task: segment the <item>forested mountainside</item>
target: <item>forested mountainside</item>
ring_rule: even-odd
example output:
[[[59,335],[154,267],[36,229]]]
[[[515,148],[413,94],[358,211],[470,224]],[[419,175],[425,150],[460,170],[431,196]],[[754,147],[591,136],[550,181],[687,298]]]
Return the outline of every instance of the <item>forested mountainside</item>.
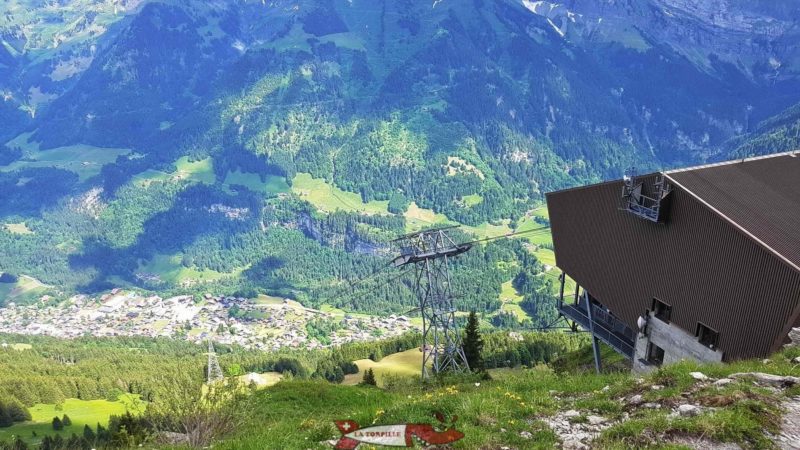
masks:
[[[778,115],[761,122],[752,133],[734,139],[727,145],[731,149],[730,156],[736,158],[765,155],[785,151],[792,151],[800,149],[800,104],[796,104]]]
[[[551,3],[512,0],[432,1],[315,0],[233,1],[8,0],[0,4],[0,142],[0,272],[35,277],[39,293],[96,292],[123,285],[161,292],[214,291],[248,294],[263,292],[366,311],[404,311],[413,302],[403,279],[380,292],[342,296],[342,287],[380,268],[391,251],[386,242],[399,234],[435,224],[461,222],[464,240],[547,226],[546,213],[534,212],[546,191],[618,176],[629,166],[644,170],[692,164],[739,154],[781,150],[791,139],[756,148],[736,144],[782,124],[800,98],[797,2],[640,0]],[[535,277],[549,261],[541,256],[548,240],[531,237],[523,241],[492,243],[469,253],[454,268],[464,306],[496,312],[503,283],[511,282],[531,312],[542,312],[548,277]]]

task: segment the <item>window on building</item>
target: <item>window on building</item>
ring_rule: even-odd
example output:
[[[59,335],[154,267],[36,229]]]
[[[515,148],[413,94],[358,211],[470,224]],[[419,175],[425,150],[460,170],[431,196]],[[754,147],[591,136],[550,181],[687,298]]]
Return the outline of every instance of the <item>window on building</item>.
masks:
[[[719,333],[715,330],[702,323],[698,322],[697,327],[696,335],[698,340],[701,344],[708,347],[715,350],[718,344]]]
[[[664,360],[664,350],[660,347],[652,343],[648,343],[647,362],[649,363],[658,366],[662,365]]]
[[[653,302],[652,309],[654,312],[655,317],[665,322],[669,323],[671,318],[672,306],[654,297]]]

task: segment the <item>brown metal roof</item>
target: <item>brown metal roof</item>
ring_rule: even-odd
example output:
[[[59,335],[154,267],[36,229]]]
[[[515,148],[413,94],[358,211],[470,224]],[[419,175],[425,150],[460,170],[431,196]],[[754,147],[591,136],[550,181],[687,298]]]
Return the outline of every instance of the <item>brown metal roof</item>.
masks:
[[[800,271],[800,154],[794,152],[714,165],[671,171],[664,173],[672,182],[691,194],[704,204],[796,270]]]

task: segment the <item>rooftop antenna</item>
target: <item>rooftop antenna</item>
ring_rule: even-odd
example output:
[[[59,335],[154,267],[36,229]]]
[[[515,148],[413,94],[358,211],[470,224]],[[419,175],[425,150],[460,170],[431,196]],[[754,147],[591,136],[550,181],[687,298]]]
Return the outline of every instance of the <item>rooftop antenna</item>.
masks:
[[[217,381],[223,380],[224,376],[221,368],[219,364],[217,356],[211,339],[208,339],[208,350],[207,383],[210,384]]]
[[[394,241],[401,249],[400,255],[392,261],[396,267],[415,265],[415,289],[423,321],[422,349],[423,353],[422,372],[423,381],[429,378],[429,365],[434,375],[450,370],[458,372],[469,370],[469,366],[461,344],[461,335],[455,321],[455,311],[448,264],[449,259],[466,252],[472,248],[472,243],[456,244],[448,234],[453,227],[443,227],[413,233],[400,237]]]

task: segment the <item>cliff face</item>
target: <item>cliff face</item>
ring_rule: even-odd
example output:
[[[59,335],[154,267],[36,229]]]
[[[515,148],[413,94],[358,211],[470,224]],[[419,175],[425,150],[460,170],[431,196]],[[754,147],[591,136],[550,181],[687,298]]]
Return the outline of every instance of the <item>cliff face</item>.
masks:
[[[763,2],[744,2],[736,0],[614,0],[591,2],[572,0],[557,4],[544,1],[521,0],[532,13],[546,17],[568,39],[592,42],[612,42],[639,49],[662,45],[670,48],[706,70],[719,70],[718,63],[728,63],[749,78],[762,83],[771,83],[778,79],[791,79],[800,75],[800,30],[798,26],[800,7],[795,2],[778,1],[767,4]]]

